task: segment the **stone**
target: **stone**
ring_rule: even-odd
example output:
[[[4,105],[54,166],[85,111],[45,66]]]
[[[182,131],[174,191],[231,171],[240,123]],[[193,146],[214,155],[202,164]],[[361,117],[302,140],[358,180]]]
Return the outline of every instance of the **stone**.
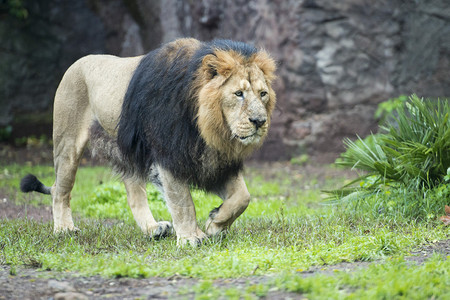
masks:
[[[56,293],[53,298],[55,300],[87,300],[88,298],[87,296],[81,293],[73,292],[63,292],[61,293]]]
[[[74,287],[68,282],[64,281],[54,280],[53,279],[48,281],[48,285],[49,289],[50,289],[57,292],[71,292],[75,291]]]

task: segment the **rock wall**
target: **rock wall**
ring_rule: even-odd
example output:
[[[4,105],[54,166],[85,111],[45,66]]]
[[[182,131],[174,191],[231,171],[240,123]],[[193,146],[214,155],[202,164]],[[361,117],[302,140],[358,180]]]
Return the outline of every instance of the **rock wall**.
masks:
[[[255,157],[263,159],[287,159],[301,153],[335,153],[341,151],[343,137],[358,134],[363,136],[378,128],[373,116],[377,103],[402,94],[416,93],[420,96],[436,97],[450,96],[450,5],[447,0],[414,1],[400,0],[339,0],[218,0],[184,1],[179,0],[149,1],[139,0],[25,1],[29,14],[26,25],[13,23],[10,18],[0,24],[0,92],[1,120],[3,124],[11,120],[11,112],[18,113],[24,110],[44,110],[51,107],[52,97],[62,73],[69,64],[82,55],[101,52],[125,56],[141,54],[177,37],[191,36],[204,40],[215,38],[228,38],[253,43],[268,50],[277,59],[279,68],[276,86],[278,105],[269,139]]]
[[[26,18],[15,15],[11,8],[3,1],[0,9],[0,126],[10,123],[14,116],[23,112],[44,111],[49,109],[58,83],[66,67],[70,65],[82,53],[99,53],[104,51],[104,28],[102,23],[83,1],[26,1],[24,8],[27,14]]]

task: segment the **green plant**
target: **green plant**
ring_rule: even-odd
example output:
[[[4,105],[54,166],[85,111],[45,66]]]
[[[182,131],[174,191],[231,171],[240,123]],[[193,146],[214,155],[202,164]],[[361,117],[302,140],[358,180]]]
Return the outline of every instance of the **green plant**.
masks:
[[[450,182],[450,166],[447,170],[447,174],[448,175],[444,176],[444,180],[448,182],[449,180]]]
[[[43,134],[39,136],[41,137],[37,137],[34,135],[27,136],[16,138],[15,137],[14,144],[17,146],[38,147],[41,147],[46,145],[50,145],[52,144],[52,140],[47,137],[47,136]]]
[[[16,266],[15,265],[11,265],[10,267],[9,274],[12,276],[18,275],[17,274]]]
[[[361,176],[358,180],[373,176],[377,177],[369,188],[393,183],[418,189],[423,186],[431,188],[442,183],[450,165],[450,121],[449,117],[450,107],[448,100],[424,100],[412,95],[402,108],[396,108],[397,117],[393,117],[394,122],[382,127],[384,134],[372,135],[370,139],[364,140],[360,138],[358,142],[354,142],[347,138],[344,142],[348,150],[341,155],[341,159],[337,164],[362,170],[369,172]]]
[[[297,165],[301,166],[307,164],[309,160],[310,159],[308,154],[302,154],[302,155],[291,158],[290,163],[291,161],[291,164]]]
[[[405,95],[400,95],[400,96],[396,98],[392,98],[379,104],[377,109],[375,112],[374,117],[379,120],[380,124],[384,124],[385,121],[394,115],[396,110],[402,108],[408,99],[409,98]]]
[[[23,20],[27,19],[29,14],[27,9],[25,7],[22,0],[7,0],[5,1],[1,1],[0,4],[0,13],[5,12],[11,16],[15,18]]]
[[[362,171],[359,177],[342,188],[329,191],[331,202],[345,203],[356,202],[353,208],[363,210],[372,209],[372,213],[381,216],[395,216],[400,214],[412,218],[433,219],[438,211],[445,205],[450,194],[448,182],[450,178],[450,108],[448,100],[423,100],[412,94],[409,101],[404,103],[402,107],[396,109],[394,114],[387,116],[390,121],[387,125],[381,127],[382,133],[371,135],[364,139],[358,138],[355,142],[347,138],[344,142],[347,149],[335,163],[341,166],[348,167]]]

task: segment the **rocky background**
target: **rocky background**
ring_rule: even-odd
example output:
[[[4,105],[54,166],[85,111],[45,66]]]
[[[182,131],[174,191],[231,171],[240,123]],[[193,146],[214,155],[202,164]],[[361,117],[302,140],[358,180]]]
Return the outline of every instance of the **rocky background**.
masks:
[[[425,97],[450,97],[450,3],[446,0],[415,1],[411,0],[234,0],[193,0],[0,0],[0,128],[8,125],[18,134],[25,125],[29,130],[51,134],[50,124],[53,95],[65,69],[79,57],[92,53],[105,53],[123,56],[142,54],[178,37],[194,37],[203,40],[226,38],[249,42],[266,49],[278,60],[279,70],[275,88],[278,96],[278,104],[269,138],[254,158],[275,160],[288,159],[304,153],[330,159],[343,149],[342,140],[345,136],[366,135],[378,128],[374,113],[378,103],[399,95],[415,93]]]

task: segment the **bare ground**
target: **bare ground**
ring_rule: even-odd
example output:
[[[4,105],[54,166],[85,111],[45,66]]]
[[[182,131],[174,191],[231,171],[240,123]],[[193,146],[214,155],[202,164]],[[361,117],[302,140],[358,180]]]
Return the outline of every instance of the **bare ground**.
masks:
[[[176,299],[195,298],[191,287],[201,281],[197,279],[174,276],[166,278],[156,277],[142,279],[124,278],[105,278],[98,276],[85,277],[74,273],[49,271],[43,271],[32,268],[21,267],[11,270],[10,266],[0,265],[0,299],[99,299],[103,298],[114,299]],[[26,218],[45,223],[52,220],[51,208],[47,206],[16,205],[12,199],[8,199],[8,195],[0,191],[0,219]],[[250,163],[251,167],[257,169],[267,180],[274,176],[270,170],[280,170],[295,177],[299,174],[315,174],[319,181],[327,177],[345,175],[340,171],[330,171],[312,164],[306,167],[301,167],[303,172],[299,172],[299,168],[288,164],[278,163],[269,165]],[[38,153],[30,153],[29,149],[21,150],[5,147],[0,152],[0,162],[13,163],[11,162],[36,164],[43,163],[51,163],[51,148],[40,148]],[[423,263],[427,257],[437,252],[446,256],[450,255],[450,240],[446,240],[424,246],[414,251],[411,256],[406,259],[412,263]],[[246,286],[254,284],[263,284],[271,280],[271,276],[254,276],[245,278],[233,279],[219,279],[214,281],[214,286],[225,288],[238,288],[245,289]],[[319,273],[334,274],[336,270],[351,272],[360,268],[366,267],[371,263],[365,262],[355,262],[315,268],[299,274],[306,277],[315,275]],[[303,295],[270,289],[265,298],[270,299],[302,299]]]

